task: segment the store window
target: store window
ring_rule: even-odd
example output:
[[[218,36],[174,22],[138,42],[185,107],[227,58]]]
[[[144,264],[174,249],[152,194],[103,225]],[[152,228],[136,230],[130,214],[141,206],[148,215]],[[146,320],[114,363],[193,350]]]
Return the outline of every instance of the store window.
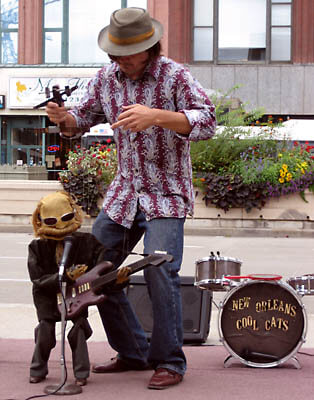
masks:
[[[0,0],[0,31],[1,35],[0,46],[0,64],[13,64],[17,63],[18,56],[17,55],[18,31],[18,0]]]
[[[291,24],[292,0],[194,0],[193,43],[193,61],[206,61],[218,63],[238,63],[283,61],[288,63],[291,59]]]
[[[93,0],[92,5],[87,0],[44,0],[44,62],[47,64],[55,63],[70,64],[95,64],[109,62],[108,55],[98,48],[97,43],[98,32],[105,26],[109,24],[111,13],[115,10],[124,7],[147,7],[147,0],[113,0],[109,1],[99,0]]]

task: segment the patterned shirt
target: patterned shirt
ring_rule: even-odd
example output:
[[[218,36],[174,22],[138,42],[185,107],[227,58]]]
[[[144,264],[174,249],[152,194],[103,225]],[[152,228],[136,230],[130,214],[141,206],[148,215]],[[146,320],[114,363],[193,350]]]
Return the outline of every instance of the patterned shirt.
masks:
[[[190,141],[207,140],[214,135],[216,124],[214,107],[201,86],[183,65],[162,56],[155,59],[147,66],[141,80],[131,80],[122,72],[116,63],[104,66],[88,84],[87,91],[78,107],[70,111],[75,118],[78,126],[91,126],[103,122],[115,123],[122,110],[122,106],[141,104],[149,107],[185,113],[192,129],[189,135],[183,135],[171,130],[155,126],[136,133],[119,128],[114,130],[114,139],[117,147],[118,167],[117,175],[107,190],[103,208],[110,218],[125,227],[130,228],[135,217],[138,207],[144,212],[147,220],[163,217],[183,218],[187,215],[193,215],[194,199],[190,153]]]

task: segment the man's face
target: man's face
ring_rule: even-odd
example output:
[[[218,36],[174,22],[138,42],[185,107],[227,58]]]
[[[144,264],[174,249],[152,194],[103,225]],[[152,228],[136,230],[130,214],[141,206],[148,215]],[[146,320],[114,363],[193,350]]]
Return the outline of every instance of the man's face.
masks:
[[[134,79],[138,79],[141,77],[146,66],[148,61],[149,55],[147,51],[146,51],[132,55],[126,56],[117,56],[116,55],[115,60],[119,65],[121,69],[129,78]]]

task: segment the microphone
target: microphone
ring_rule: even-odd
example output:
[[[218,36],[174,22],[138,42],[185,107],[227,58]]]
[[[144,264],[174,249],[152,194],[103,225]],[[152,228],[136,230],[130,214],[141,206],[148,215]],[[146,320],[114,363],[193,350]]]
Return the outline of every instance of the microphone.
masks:
[[[61,281],[63,278],[63,276],[65,268],[70,251],[73,243],[73,237],[71,236],[66,236],[64,239],[64,248],[62,256],[59,267],[59,280]]]

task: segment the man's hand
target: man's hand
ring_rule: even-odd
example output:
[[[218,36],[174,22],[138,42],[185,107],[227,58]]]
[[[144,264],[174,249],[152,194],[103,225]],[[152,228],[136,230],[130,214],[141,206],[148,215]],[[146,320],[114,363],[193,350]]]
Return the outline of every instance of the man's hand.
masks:
[[[51,122],[56,123],[54,124],[59,124],[66,121],[68,113],[66,109],[62,104],[61,108],[57,103],[52,102],[48,102],[48,103],[45,109]]]
[[[152,109],[146,106],[138,104],[127,106],[123,106],[123,112],[118,116],[118,121],[111,125],[112,130],[113,129],[121,127],[125,130],[129,130],[133,132],[136,132],[144,130],[155,124],[155,119],[156,109]]]
[[[69,113],[68,113],[66,108],[62,105],[63,106],[58,106],[56,103],[52,102],[48,102],[48,103],[45,109],[51,122],[52,122],[60,126],[61,131],[64,136],[70,137],[76,134],[74,127],[75,129],[77,126],[75,118]]]
[[[138,104],[133,104],[135,105],[123,106],[123,111],[119,116],[117,121],[111,125],[111,129],[120,128],[134,132],[142,131],[152,126],[158,126],[162,128],[172,130],[183,135],[187,135],[191,132],[192,128],[187,118],[184,113],[154,108],[150,108],[146,106]]]

